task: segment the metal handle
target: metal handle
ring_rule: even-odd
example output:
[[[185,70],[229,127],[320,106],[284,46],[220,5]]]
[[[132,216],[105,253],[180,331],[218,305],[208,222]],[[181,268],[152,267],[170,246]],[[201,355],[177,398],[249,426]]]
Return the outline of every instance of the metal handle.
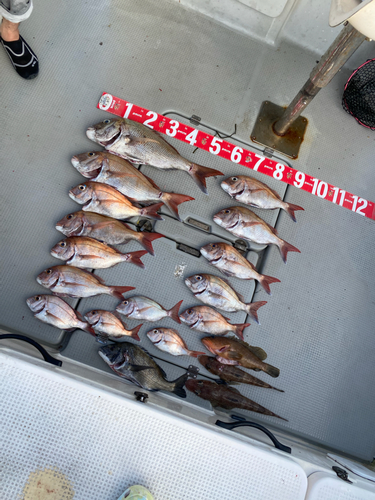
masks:
[[[229,430],[233,430],[237,427],[248,426],[258,429],[266,434],[271,440],[276,448],[280,450],[290,454],[292,450],[290,447],[286,446],[279,442],[275,436],[264,426],[254,422],[248,421],[241,417],[235,415],[231,415],[231,419],[237,420],[237,422],[230,422],[228,423],[218,420],[214,423],[216,425]]]
[[[4,335],[0,335],[0,340],[5,339],[14,339],[24,341],[32,345],[37,349],[39,350],[45,361],[53,365],[58,366],[62,366],[62,361],[58,360],[53,357],[38,343],[32,339],[28,337],[22,335],[14,334],[2,334]]]

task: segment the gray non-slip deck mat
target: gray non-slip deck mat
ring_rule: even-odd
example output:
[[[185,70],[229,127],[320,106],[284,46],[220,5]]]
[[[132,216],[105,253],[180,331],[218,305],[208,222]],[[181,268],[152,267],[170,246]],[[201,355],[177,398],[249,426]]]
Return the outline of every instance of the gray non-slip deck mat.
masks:
[[[69,163],[71,155],[97,148],[83,133],[88,126],[110,116],[94,108],[103,90],[163,114],[174,110],[187,117],[196,114],[207,124],[225,133],[231,133],[237,123],[237,137],[247,143],[262,100],[269,99],[281,105],[287,105],[306,79],[317,59],[317,54],[283,41],[274,49],[225,28],[174,3],[129,0],[81,3],[70,0],[62,4],[39,0],[30,19],[22,25],[22,33],[39,56],[41,71],[37,80],[25,82],[13,70],[4,52],[0,51],[0,82],[2,93],[0,149],[3,178],[1,185],[1,248],[2,258],[1,323],[4,328],[34,335],[39,322],[33,318],[24,301],[28,296],[44,291],[35,281],[35,275],[56,261],[48,253],[61,236],[53,227],[56,221],[79,206],[67,197],[67,190],[82,179]],[[375,412],[373,346],[374,305],[373,222],[342,208],[293,188],[288,188],[287,200],[303,206],[306,211],[297,213],[297,224],[282,212],[277,223],[280,235],[301,250],[302,254],[289,254],[287,266],[283,264],[276,248],[267,249],[263,272],[278,277],[282,283],[272,285],[272,297],[257,289],[253,300],[269,300],[259,313],[262,326],[252,325],[255,341],[269,353],[268,361],[281,369],[278,380],[259,375],[285,390],[284,394],[243,386],[240,390],[290,421],[282,426],[317,443],[371,461],[375,451],[373,416]],[[309,125],[299,158],[292,166],[365,198],[373,199],[374,176],[373,159],[374,135],[361,127],[341,109],[341,92],[352,69],[371,56],[373,45],[367,44],[360,49],[362,62],[356,56],[317,97],[305,112]],[[64,352],[83,363],[93,364],[94,354],[74,342],[87,334],[76,331]],[[175,173],[182,183],[176,191],[200,193],[186,173]],[[58,345],[60,332],[50,329],[41,339]],[[220,180],[208,179],[208,188]],[[156,251],[163,240],[154,243]]]

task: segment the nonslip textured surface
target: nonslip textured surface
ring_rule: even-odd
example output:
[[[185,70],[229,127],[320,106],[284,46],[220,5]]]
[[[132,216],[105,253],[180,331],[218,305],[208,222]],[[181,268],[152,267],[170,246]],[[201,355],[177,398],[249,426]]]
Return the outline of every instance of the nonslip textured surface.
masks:
[[[44,342],[58,345],[61,333],[51,329],[45,330],[26,308],[25,299],[44,290],[35,281],[35,275],[56,261],[49,254],[50,248],[61,238],[54,228],[55,221],[80,207],[67,197],[67,190],[82,179],[69,163],[71,155],[99,148],[86,138],[84,131],[88,126],[110,116],[94,108],[103,90],[161,113],[174,111],[184,116],[199,115],[203,122],[229,135],[237,124],[237,137],[247,143],[261,103],[267,99],[286,106],[306,80],[325,44],[331,41],[315,29],[315,22],[328,31],[328,3],[300,1],[275,48],[228,29],[205,17],[181,7],[177,2],[121,1],[55,3],[39,0],[31,18],[21,26],[22,33],[39,57],[41,70],[37,79],[30,82],[22,81],[12,69],[5,53],[0,53],[0,84],[2,89],[0,149],[4,176],[1,183],[1,234],[2,270],[0,307],[2,328],[38,336]],[[314,442],[364,460],[372,460],[375,452],[374,427],[374,306],[373,221],[291,187],[286,192],[286,200],[304,207],[295,224],[282,212],[276,221],[281,236],[301,250],[301,254],[289,254],[287,266],[283,264],[276,248],[267,249],[261,271],[282,281],[272,286],[272,298],[257,288],[254,299],[270,301],[260,312],[261,326],[251,325],[255,343],[267,350],[269,362],[282,370],[278,380],[263,377],[284,390],[284,394],[248,387],[239,390],[289,420],[288,424],[272,422]],[[365,43],[327,88],[323,89],[304,113],[309,122],[299,158],[292,166],[365,198],[373,199],[374,171],[373,164],[374,136],[341,109],[342,89],[352,70],[372,55],[374,43]],[[94,340],[84,333],[76,332],[63,353],[83,363],[96,365],[96,351],[90,347]],[[173,173],[179,183],[177,191],[201,196],[192,180],[185,173]],[[176,252],[173,241],[156,240],[155,253]],[[179,301],[177,290],[160,291],[168,307]],[[154,270],[147,290],[163,289],[160,278]],[[120,264],[117,268],[103,272],[109,278],[123,268],[131,277],[130,265]],[[305,37],[296,37],[292,24],[305,25]],[[213,187],[220,179],[208,179],[209,191],[216,192]],[[149,269],[155,258],[146,255],[145,261]],[[186,203],[180,207],[183,215],[193,203]],[[160,173],[147,167],[155,179]],[[226,171],[235,172],[228,161]],[[275,187],[280,192],[284,186],[280,183]],[[232,201],[223,193],[223,200]]]
[[[288,457],[240,441],[217,430],[208,429],[159,410],[151,403],[143,404],[118,395],[110,394],[68,376],[61,377],[56,371],[13,358],[2,351],[0,355],[1,392],[0,419],[2,442],[0,449],[0,498],[16,500],[35,498],[26,495],[32,474],[38,474],[41,479],[38,494],[42,491],[44,484],[42,471],[55,470],[55,482],[60,481],[66,486],[58,500],[72,500],[70,493],[73,489],[75,500],[112,500],[118,498],[129,485],[139,484],[146,486],[158,500],[193,500],[209,498],[250,498],[257,500],[276,497],[281,500],[303,500],[308,482],[302,467]]]

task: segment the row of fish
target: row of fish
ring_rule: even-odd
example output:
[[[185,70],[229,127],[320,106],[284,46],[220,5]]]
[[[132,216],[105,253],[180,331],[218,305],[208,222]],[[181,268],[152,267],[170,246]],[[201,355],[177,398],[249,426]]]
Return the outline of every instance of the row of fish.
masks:
[[[128,342],[118,344],[105,345],[99,349],[99,355],[116,374],[144,389],[151,391],[164,390],[185,398],[186,394],[184,386],[199,397],[209,401],[214,408],[218,407],[229,410],[236,408],[243,409],[286,420],[273,412],[244,396],[236,389],[227,385],[233,383],[245,383],[261,387],[282,391],[233,366],[223,365],[214,358],[202,354],[198,358],[199,362],[212,373],[220,376],[220,380],[216,381],[189,379],[187,373],[172,381],[167,381],[165,373],[162,369],[143,348]]]
[[[269,388],[273,387],[243,371],[238,366],[264,372],[274,377],[278,376],[280,370],[264,362],[266,355],[263,350],[234,339],[220,336],[231,332],[243,340],[243,331],[249,324],[232,324],[217,309],[228,312],[245,311],[258,323],[257,311],[266,301],[247,304],[223,279],[209,274],[198,274],[185,279],[186,286],[206,305],[193,307],[179,314],[180,302],[168,311],[148,297],[138,296],[124,299],[122,294],[135,288],[124,286],[107,286],[99,277],[84,270],[110,267],[121,262],[129,262],[144,268],[141,257],[148,252],[154,254],[152,242],[164,236],[159,233],[142,233],[132,230],[122,219],[138,216],[159,220],[163,218],[157,212],[164,203],[178,219],[178,204],[195,199],[187,195],[163,192],[155,183],[127,161],[151,165],[163,170],[183,170],[189,173],[202,190],[207,193],[205,177],[224,175],[220,172],[192,163],[185,159],[158,134],[144,126],[126,119],[106,120],[86,130],[88,137],[105,147],[107,151],[86,153],[72,157],[72,165],[89,180],[70,190],[69,196],[82,205],[82,210],[69,214],[57,223],[56,228],[67,237],[52,248],[51,255],[64,261],[66,265],[51,267],[37,277],[38,283],[51,290],[54,295],[38,295],[27,300],[28,305],[38,319],[64,330],[81,329],[104,340],[122,340],[121,344],[101,346],[100,355],[116,373],[148,390],[169,390],[183,397],[186,374],[173,382],[168,382],[162,370],[141,347],[122,341],[128,337],[140,341],[138,333],[142,324],[129,331],[118,313],[131,318],[149,321],[158,321],[168,316],[178,323],[183,322],[195,330],[216,336],[202,338],[202,344],[217,357],[213,358],[200,351],[191,351],[175,329],[161,327],[149,330],[146,335],[156,347],[173,355],[188,355],[197,357],[200,363],[227,383],[247,383]],[[278,245],[284,261],[288,251],[300,251],[279,238],[274,230],[247,208],[236,207],[223,210],[214,216],[214,221],[237,236],[259,243]],[[260,274],[237,250],[225,243],[215,243],[201,247],[201,254],[225,275],[247,280],[256,279],[270,295],[270,283],[277,283],[278,279]],[[294,211],[304,209],[284,202],[265,185],[245,176],[229,178],[221,183],[222,189],[242,203],[266,209],[284,208],[295,221]],[[189,380],[185,387],[211,403],[228,409],[237,407],[277,416],[229,387],[206,381]],[[84,318],[59,297],[90,297],[102,293],[112,295],[122,299],[115,311],[93,310],[85,314]],[[146,250],[123,253],[109,245],[125,244],[131,240],[137,241]]]

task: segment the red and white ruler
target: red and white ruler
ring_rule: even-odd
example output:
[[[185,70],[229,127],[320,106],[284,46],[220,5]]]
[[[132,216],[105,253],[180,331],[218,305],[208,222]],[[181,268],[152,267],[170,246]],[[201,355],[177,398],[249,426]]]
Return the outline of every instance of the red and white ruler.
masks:
[[[342,189],[283,164],[232,144],[224,140],[149,110],[136,105],[107,93],[103,93],[98,103],[97,108],[125,118],[141,123],[158,132],[162,133],[226,159],[264,174],[308,192],[314,195],[346,208],[365,217],[375,220],[375,203],[350,193]]]

